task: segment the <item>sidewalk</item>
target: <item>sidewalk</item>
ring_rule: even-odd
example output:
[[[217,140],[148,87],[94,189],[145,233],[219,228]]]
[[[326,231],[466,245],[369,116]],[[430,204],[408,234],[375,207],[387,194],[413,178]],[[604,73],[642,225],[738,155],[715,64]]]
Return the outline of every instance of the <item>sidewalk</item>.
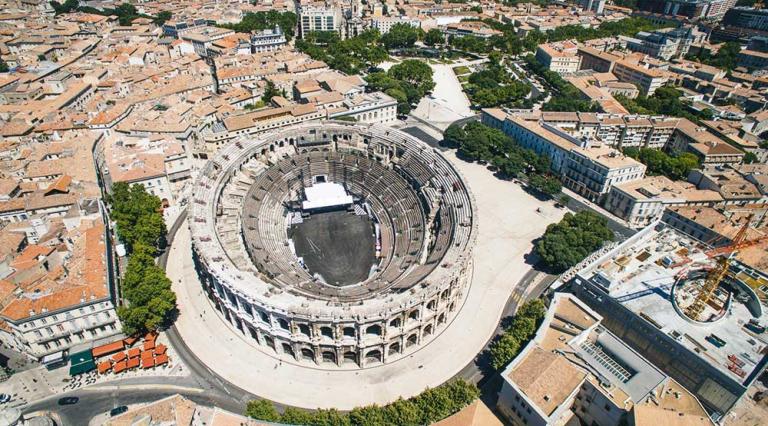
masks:
[[[495,331],[503,309],[510,294],[520,279],[529,269],[523,258],[532,248],[532,240],[542,235],[547,225],[560,220],[564,212],[549,203],[541,203],[523,191],[518,185],[497,179],[484,166],[462,162],[450,151],[448,156],[464,175],[476,198],[479,221],[479,233],[474,255],[474,277],[466,301],[454,321],[431,343],[408,357],[392,363],[362,370],[323,370],[311,368],[310,364],[294,364],[278,360],[251,343],[218,315],[203,293],[192,264],[189,229],[184,225],[176,234],[169,258],[167,272],[177,294],[180,314],[175,326],[191,351],[212,370],[230,382],[252,393],[271,400],[298,407],[351,409],[356,406],[388,403],[398,398],[416,395],[428,387],[435,387],[454,376],[472,361]],[[535,210],[541,206],[541,214]]]

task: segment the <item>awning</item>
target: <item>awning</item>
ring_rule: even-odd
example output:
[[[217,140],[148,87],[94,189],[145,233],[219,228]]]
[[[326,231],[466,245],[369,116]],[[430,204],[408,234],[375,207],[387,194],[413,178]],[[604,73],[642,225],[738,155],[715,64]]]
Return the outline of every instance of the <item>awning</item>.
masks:
[[[55,353],[54,353],[44,356],[41,361],[42,364],[48,364],[62,361],[64,358],[64,351],[60,351]]]
[[[94,362],[91,350],[86,350],[84,351],[78,352],[70,355],[70,375],[74,376],[80,374],[90,371],[94,370],[96,366]]]
[[[92,353],[93,357],[98,357],[111,354],[120,351],[124,349],[124,343],[122,339],[118,341],[114,342],[93,348]]]

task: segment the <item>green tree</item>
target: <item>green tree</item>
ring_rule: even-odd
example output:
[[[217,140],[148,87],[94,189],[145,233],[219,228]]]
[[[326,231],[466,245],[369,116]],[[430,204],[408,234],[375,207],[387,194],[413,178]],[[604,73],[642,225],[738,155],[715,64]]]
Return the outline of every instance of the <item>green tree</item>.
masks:
[[[422,94],[428,93],[434,88],[435,84],[432,78],[433,72],[430,66],[424,62],[412,59],[408,59],[391,67],[388,74],[395,79],[409,83],[416,87]]]
[[[261,101],[265,104],[269,104],[273,97],[281,95],[280,91],[276,89],[275,84],[270,80],[266,80],[266,86],[264,90],[264,94],[262,96]]]
[[[441,30],[433,28],[426,32],[424,39],[424,43],[428,45],[432,46],[444,43],[445,38]]]
[[[51,1],[50,4],[54,10],[55,14],[58,15],[62,14],[69,13],[76,11],[79,5],[79,0],[67,0],[62,4],[57,1]]]
[[[755,163],[759,161],[758,157],[757,156],[754,152],[748,151],[744,155],[743,159],[744,163],[749,164]]]
[[[1,59],[0,60],[0,73],[4,73],[9,71],[9,68],[6,62]]]
[[[169,11],[160,11],[153,20],[153,23],[158,26],[161,26],[166,22],[172,18],[172,13]]]
[[[231,29],[237,32],[246,33],[256,32],[268,29],[272,29],[278,26],[286,36],[287,40],[292,40],[295,35],[295,30],[298,18],[296,14],[292,12],[279,12],[275,10],[266,11],[250,12],[245,14],[240,22],[235,24],[219,24],[220,27]]]
[[[544,194],[551,195],[559,193],[562,189],[562,185],[560,181],[557,177],[552,176],[548,176],[537,174],[535,174],[529,177],[529,185],[534,189]]]
[[[252,400],[247,403],[245,415],[254,419],[272,422],[278,422],[280,419],[280,415],[270,401],[261,399],[263,400]]]
[[[544,235],[535,245],[535,251],[546,266],[557,272],[562,272],[577,264],[593,252],[602,246],[605,241],[613,241],[613,233],[607,226],[607,219],[590,211],[582,211],[575,214],[567,213],[559,223],[549,225]]]
[[[405,23],[399,23],[392,26],[388,32],[381,37],[381,41],[386,49],[407,48],[412,47],[421,36],[422,32],[420,29]]]

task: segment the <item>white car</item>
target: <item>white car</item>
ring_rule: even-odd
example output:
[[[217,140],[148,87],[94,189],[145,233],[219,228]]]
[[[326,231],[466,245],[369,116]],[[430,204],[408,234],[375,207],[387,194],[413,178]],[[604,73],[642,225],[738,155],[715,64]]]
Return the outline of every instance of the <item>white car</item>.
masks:
[[[10,401],[11,400],[11,396],[7,394],[0,394],[0,403],[6,403]]]

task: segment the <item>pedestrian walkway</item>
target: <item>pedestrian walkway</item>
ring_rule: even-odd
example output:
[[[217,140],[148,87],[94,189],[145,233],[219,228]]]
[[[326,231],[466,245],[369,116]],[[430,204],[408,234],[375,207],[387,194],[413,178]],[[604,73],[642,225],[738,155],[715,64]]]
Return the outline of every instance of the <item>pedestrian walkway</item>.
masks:
[[[478,241],[475,249],[473,281],[464,305],[452,323],[433,342],[409,356],[395,362],[361,370],[330,370],[312,368],[310,364],[295,364],[278,360],[254,345],[219,316],[203,293],[192,262],[189,229],[183,225],[176,235],[168,259],[167,272],[177,294],[180,314],[176,324],[177,330],[191,351],[212,370],[231,383],[249,392],[274,401],[298,407],[351,409],[356,406],[388,403],[398,398],[416,395],[428,387],[435,387],[454,376],[472,361],[495,331],[503,309],[513,289],[529,268],[523,259],[532,247],[531,241],[541,236],[547,225],[560,220],[565,211],[554,207],[552,203],[541,203],[511,182],[499,180],[483,166],[459,161],[451,151],[448,156],[464,175],[475,195],[479,220]]]

